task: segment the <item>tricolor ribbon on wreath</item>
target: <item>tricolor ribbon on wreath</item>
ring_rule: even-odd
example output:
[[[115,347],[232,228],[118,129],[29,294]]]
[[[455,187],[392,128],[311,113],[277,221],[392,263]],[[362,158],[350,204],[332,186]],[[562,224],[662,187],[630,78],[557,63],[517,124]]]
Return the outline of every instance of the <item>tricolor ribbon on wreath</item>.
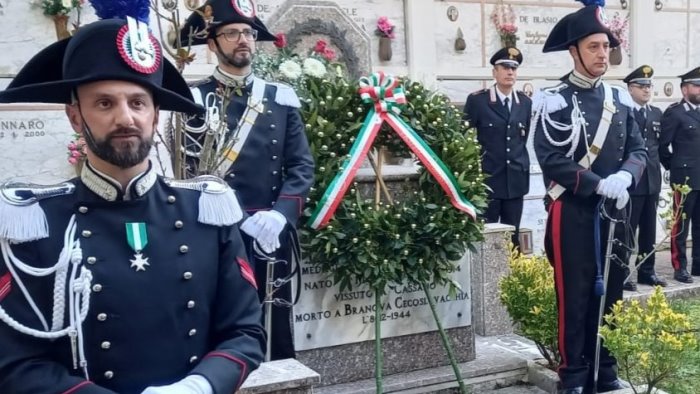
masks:
[[[422,138],[407,124],[398,116],[401,111],[401,107],[406,104],[406,97],[398,79],[379,72],[360,79],[360,87],[359,92],[364,103],[373,103],[374,107],[369,111],[349,153],[348,157],[341,167],[341,171],[334,178],[320,200],[309,221],[310,228],[318,229],[327,225],[354,179],[356,173],[369,151],[383,123],[386,122],[394,130],[437,181],[445,192],[454,207],[476,219],[476,209],[462,193],[457,181],[448,168]]]

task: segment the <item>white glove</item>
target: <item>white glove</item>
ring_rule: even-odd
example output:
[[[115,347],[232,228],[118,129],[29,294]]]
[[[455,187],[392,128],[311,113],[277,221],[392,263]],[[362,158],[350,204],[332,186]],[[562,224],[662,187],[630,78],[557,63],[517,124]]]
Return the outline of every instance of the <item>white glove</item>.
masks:
[[[211,384],[201,375],[190,375],[175,383],[165,386],[151,386],[146,388],[141,394],[214,394]]]
[[[256,221],[251,219],[255,216],[251,216],[246,219],[240,226],[240,230],[244,232],[254,239],[257,239],[262,228]]]
[[[261,247],[265,253],[272,253],[280,247],[279,236],[287,222],[286,217],[273,209],[268,211],[259,211],[242,224],[241,229],[255,239]]]
[[[616,199],[622,197],[623,193],[626,193],[632,182],[632,176],[628,171],[621,170],[601,180],[598,185],[597,193],[607,198]]]
[[[616,203],[615,205],[616,209],[621,210],[626,206],[630,198],[629,194],[627,190],[624,190],[624,194],[616,199]]]

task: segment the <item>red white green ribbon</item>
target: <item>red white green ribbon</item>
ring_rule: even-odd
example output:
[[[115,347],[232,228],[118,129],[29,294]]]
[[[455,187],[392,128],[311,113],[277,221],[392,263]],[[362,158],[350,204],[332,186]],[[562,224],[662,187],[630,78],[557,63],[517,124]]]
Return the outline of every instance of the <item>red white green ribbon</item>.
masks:
[[[379,72],[360,79],[360,87],[359,92],[364,101],[374,103],[374,108],[370,110],[341,170],[332,181],[319,202],[309,221],[310,228],[317,229],[327,225],[354,179],[356,173],[372,145],[382,125],[385,120],[406,144],[438,182],[449,198],[453,206],[476,219],[476,209],[461,192],[457,181],[447,167],[419,135],[407,124],[397,116],[400,112],[400,106],[407,102],[399,80]]]

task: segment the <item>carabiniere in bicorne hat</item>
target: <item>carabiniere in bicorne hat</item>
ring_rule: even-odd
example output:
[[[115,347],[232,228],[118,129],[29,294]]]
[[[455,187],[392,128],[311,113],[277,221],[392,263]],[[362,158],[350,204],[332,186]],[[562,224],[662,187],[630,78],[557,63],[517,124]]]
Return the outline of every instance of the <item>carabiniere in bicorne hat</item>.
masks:
[[[627,84],[631,84],[632,83],[645,86],[652,85],[652,79],[654,72],[653,68],[648,65],[642,65],[633,71],[622,80]]]
[[[579,0],[586,6],[573,13],[567,15],[558,21],[548,36],[543,48],[544,53],[567,50],[571,46],[576,46],[578,41],[593,34],[600,33],[607,34],[610,44],[611,49],[617,47],[621,44],[608,27],[608,22],[603,7],[605,4],[605,0]]]
[[[193,12],[187,19],[179,33],[180,45],[184,47],[190,46],[205,45],[209,38],[215,38],[216,28],[225,25],[235,23],[242,23],[250,25],[253,29],[257,31],[257,41],[274,41],[276,38],[256,15],[255,6],[252,0],[208,0],[205,4]]]
[[[97,15],[104,19],[82,26],[74,36],[54,43],[41,51],[28,61],[4,91],[0,92],[0,103],[34,102],[68,104],[72,102],[75,89],[80,85],[96,81],[113,80],[133,82],[150,90],[160,109],[194,114],[203,112],[203,108],[193,102],[191,92],[182,76],[170,62],[163,58],[160,44],[149,30],[147,26],[149,1],[145,0],[136,4],[145,8],[145,12],[134,12],[140,20],[122,15],[102,14],[115,10],[110,3],[105,7],[110,9],[105,11],[96,0],[92,3]]]

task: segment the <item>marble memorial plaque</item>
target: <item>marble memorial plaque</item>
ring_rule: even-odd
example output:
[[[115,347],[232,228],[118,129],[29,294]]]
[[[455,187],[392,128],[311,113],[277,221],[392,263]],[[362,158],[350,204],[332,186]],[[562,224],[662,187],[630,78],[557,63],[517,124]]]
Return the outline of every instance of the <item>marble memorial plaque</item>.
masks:
[[[303,262],[302,267],[300,298],[293,311],[293,319],[296,351],[374,340],[375,299],[373,291],[365,287],[357,287],[341,292],[332,279],[307,262]],[[437,330],[426,296],[420,287],[411,285],[401,285],[387,290],[387,294],[381,301],[382,337],[385,338]],[[444,328],[462,327],[471,325],[471,297],[469,259],[465,256],[460,262],[460,270],[454,273],[452,277],[461,287],[461,292],[451,299],[446,288],[441,288],[431,285],[430,292],[436,303],[436,307]]]
[[[72,140],[73,131],[66,117],[63,106],[34,106],[35,110],[28,106],[2,105],[0,109],[0,149],[2,156],[0,163],[0,179],[14,179],[45,184],[59,182],[75,176],[75,170],[68,162],[68,153],[67,144]]]

